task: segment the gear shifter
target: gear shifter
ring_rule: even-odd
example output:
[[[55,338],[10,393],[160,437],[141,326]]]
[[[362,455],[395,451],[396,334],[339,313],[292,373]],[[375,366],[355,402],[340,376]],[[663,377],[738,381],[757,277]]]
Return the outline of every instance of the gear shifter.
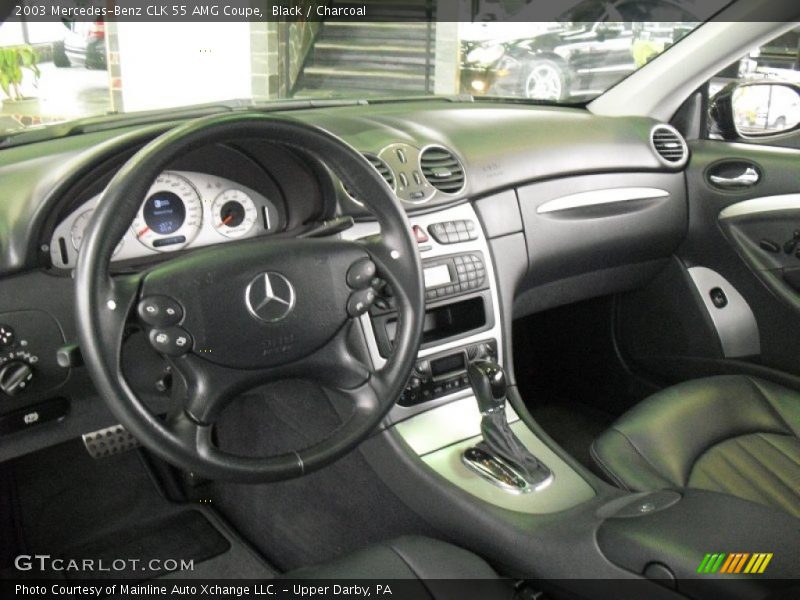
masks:
[[[501,366],[489,360],[482,359],[471,362],[468,368],[468,376],[482,416],[481,429],[484,440],[476,448],[472,448],[465,453],[465,462],[486,477],[488,470],[491,477],[503,480],[497,482],[499,486],[518,491],[530,491],[541,488],[552,476],[550,469],[543,464],[526,448],[513,431],[507,421],[505,407],[507,399],[507,385],[505,373]],[[504,468],[507,464],[517,473],[510,473]],[[507,482],[509,476],[516,481],[511,486]],[[483,454],[470,453],[471,449]],[[523,483],[527,483],[528,487],[523,488]],[[477,461],[480,465],[471,464]],[[519,482],[520,477],[525,481]],[[493,459],[496,464],[491,464]]]

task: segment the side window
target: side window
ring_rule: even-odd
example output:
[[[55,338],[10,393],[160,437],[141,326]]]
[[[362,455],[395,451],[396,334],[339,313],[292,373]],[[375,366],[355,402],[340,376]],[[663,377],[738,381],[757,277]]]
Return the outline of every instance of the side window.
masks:
[[[713,139],[723,139],[797,147],[800,127],[800,28],[796,28],[753,50],[710,80],[708,90],[710,98],[709,111],[709,137]]]

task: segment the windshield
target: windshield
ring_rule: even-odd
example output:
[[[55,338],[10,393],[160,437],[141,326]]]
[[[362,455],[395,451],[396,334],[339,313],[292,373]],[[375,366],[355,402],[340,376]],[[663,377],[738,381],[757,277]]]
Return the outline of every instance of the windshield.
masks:
[[[699,25],[679,13],[674,21],[653,21],[641,11],[642,2],[589,2],[594,9],[568,13],[551,22],[502,21],[485,12],[495,5],[491,2],[477,2],[473,21],[378,21],[334,20],[263,22],[134,22],[105,19],[82,21],[11,20],[0,25],[0,80],[3,100],[0,115],[0,133],[89,117],[232,101],[262,102],[285,99],[331,98],[360,99],[430,95],[459,95],[572,105],[589,101],[663,52]],[[634,21],[624,13],[625,4],[638,6]]]

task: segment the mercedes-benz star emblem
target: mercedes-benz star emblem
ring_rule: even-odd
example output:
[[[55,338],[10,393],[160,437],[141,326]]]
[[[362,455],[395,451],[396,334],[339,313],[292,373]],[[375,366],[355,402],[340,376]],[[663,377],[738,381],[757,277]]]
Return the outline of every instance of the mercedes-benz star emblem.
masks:
[[[275,272],[268,272],[257,275],[246,288],[245,296],[247,308],[252,315],[258,319],[267,322],[276,322],[285,318],[293,310],[295,303],[295,291],[289,280],[284,276]]]

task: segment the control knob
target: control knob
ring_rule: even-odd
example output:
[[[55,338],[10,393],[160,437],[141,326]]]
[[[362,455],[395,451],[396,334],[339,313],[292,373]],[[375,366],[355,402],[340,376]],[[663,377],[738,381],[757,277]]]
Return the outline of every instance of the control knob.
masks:
[[[16,396],[25,390],[31,383],[34,374],[31,366],[24,362],[15,360],[7,363],[0,369],[0,390],[9,396]]]

